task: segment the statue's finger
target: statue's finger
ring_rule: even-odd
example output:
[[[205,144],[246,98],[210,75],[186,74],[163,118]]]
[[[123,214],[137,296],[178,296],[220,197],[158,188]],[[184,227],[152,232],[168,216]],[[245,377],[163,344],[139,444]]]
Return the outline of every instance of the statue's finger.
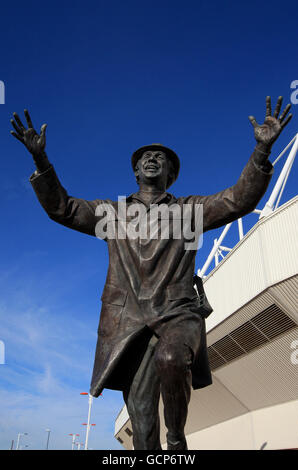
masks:
[[[289,115],[286,119],[286,120],[281,123],[282,130],[286,125],[287,125],[293,116],[294,115],[290,114]]]
[[[12,125],[16,131],[21,137],[23,134],[22,132],[16,124],[12,118],[10,121]]]
[[[253,126],[254,128],[258,126],[258,124],[254,116],[248,116],[248,118]]]
[[[22,137],[21,139],[20,135],[13,131],[10,131],[11,134],[17,139],[21,142],[24,143]]]
[[[283,98],[282,96],[279,96],[274,113],[274,117],[277,118],[279,114],[282,104]]]
[[[46,143],[46,137],[45,133],[47,125],[48,124],[44,124],[41,126],[40,137],[40,141],[43,146],[44,147]]]
[[[27,109],[26,110],[25,108],[24,113],[28,126],[28,128],[33,128],[33,126],[29,113]]]
[[[45,138],[45,134],[47,126],[47,124],[43,124],[41,127],[40,137],[41,136],[43,138]]]
[[[13,113],[13,117],[14,116],[16,122],[21,129],[25,129],[23,124],[22,123],[22,122],[19,117],[17,113]]]
[[[279,118],[279,121],[282,122],[286,116],[291,107],[291,104],[288,104]]]
[[[271,98],[272,97],[268,96],[266,98],[266,117],[271,116]]]

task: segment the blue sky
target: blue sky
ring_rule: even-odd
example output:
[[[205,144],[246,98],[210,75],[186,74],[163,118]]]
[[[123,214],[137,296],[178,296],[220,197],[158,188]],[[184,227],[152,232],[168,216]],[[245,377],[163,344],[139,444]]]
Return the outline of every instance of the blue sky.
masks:
[[[52,428],[50,447],[60,449],[71,448],[69,433],[85,434],[83,424],[87,415],[87,399],[78,394],[89,389],[100,308],[100,297],[105,279],[108,261],[105,244],[94,238],[67,229],[49,220],[38,203],[28,180],[34,168],[30,154],[9,134],[12,111],[21,114],[28,107],[36,129],[47,122],[47,153],[69,194],[88,199],[101,198],[117,199],[118,195],[127,195],[137,190],[129,158],[137,147],[153,142],[161,142],[175,150],[181,159],[181,172],[178,180],[170,189],[176,196],[214,193],[236,182],[255,145],[252,128],[247,116],[253,113],[260,124],[265,117],[265,95],[271,95],[274,104],[279,95],[284,95],[284,105],[290,101],[292,80],[297,80],[297,1],[246,2],[226,1],[109,1],[21,2],[17,0],[12,4],[1,5],[0,49],[1,53],[0,79],[5,83],[6,101],[0,108],[1,197],[0,336],[6,347],[6,363],[0,366],[0,449],[7,449],[18,432],[29,432],[24,441],[32,449],[44,448],[46,441],[46,427]],[[90,447],[97,449],[121,449],[113,436],[114,420],[123,402],[121,392],[105,390],[103,396],[95,400],[92,420],[98,425],[91,432]],[[293,105],[293,118],[274,146],[271,160],[281,151],[298,130],[297,109]],[[206,235],[197,257],[197,267],[201,267],[219,230]],[[293,167],[281,203],[297,194],[297,162]],[[244,222],[245,232],[256,220],[256,215],[248,215]],[[281,167],[280,161],[267,194],[267,199]],[[224,245],[234,244],[237,236],[231,233]],[[265,196],[258,207],[267,201]]]

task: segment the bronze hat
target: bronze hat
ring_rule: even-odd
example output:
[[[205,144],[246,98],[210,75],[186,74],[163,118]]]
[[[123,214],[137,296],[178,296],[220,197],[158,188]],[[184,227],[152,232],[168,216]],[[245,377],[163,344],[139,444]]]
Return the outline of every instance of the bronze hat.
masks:
[[[167,147],[159,143],[154,143],[149,145],[143,146],[136,150],[133,154],[131,160],[133,170],[135,171],[135,168],[138,161],[142,156],[145,151],[150,150],[160,150],[166,153],[167,157],[170,158],[171,162],[172,162],[175,174],[175,176],[173,180],[168,183],[167,188],[176,181],[177,178],[179,173],[180,165],[180,161],[177,155],[174,151]]]

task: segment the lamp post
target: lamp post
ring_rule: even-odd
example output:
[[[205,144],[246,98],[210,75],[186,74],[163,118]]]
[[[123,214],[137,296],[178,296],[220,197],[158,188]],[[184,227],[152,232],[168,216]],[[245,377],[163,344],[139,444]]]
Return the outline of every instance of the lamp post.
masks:
[[[20,433],[18,434],[17,443],[16,450],[19,450],[20,439],[22,435],[23,436],[28,435],[28,433]]]
[[[51,430],[49,429],[44,430],[48,433],[47,439],[46,450],[48,450],[49,442],[49,441]]]
[[[90,428],[90,426],[95,426],[95,424],[90,424],[91,414],[91,410],[92,406],[93,396],[89,394],[86,392],[81,392],[80,395],[88,395],[89,399],[88,401],[89,405],[88,410],[88,422],[83,424],[87,426],[86,431],[85,450],[88,450],[88,443]],[[99,395],[102,396],[102,394]]]
[[[72,436],[72,450],[74,450],[76,436],[79,436],[79,434],[75,434],[71,433],[68,435]]]
[[[86,392],[81,392],[80,395],[88,395],[89,399],[88,400],[89,407],[88,405],[88,419],[86,431],[85,448],[85,450],[88,450],[88,443],[90,427],[90,419],[91,415],[92,401],[93,397],[89,394]]]
[[[76,443],[77,447],[77,450],[81,450],[81,447],[84,446],[84,443],[78,442]]]
[[[85,450],[88,450],[88,444],[89,434],[91,426],[96,426],[96,424],[94,423],[83,423],[81,424],[87,427],[86,430],[86,437],[85,446]]]

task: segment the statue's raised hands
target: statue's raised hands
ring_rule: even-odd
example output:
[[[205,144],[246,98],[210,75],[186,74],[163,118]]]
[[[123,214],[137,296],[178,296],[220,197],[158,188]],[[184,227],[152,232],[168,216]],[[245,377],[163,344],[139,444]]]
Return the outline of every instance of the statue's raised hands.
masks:
[[[28,111],[24,110],[25,117],[27,122],[28,128],[25,127],[22,122],[17,113],[13,113],[14,119],[11,119],[11,122],[15,130],[10,133],[17,139],[25,145],[25,146],[32,155],[38,170],[42,171],[49,167],[49,163],[45,151],[46,139],[46,135],[45,135],[47,124],[42,124],[40,134],[37,133],[34,128]]]

